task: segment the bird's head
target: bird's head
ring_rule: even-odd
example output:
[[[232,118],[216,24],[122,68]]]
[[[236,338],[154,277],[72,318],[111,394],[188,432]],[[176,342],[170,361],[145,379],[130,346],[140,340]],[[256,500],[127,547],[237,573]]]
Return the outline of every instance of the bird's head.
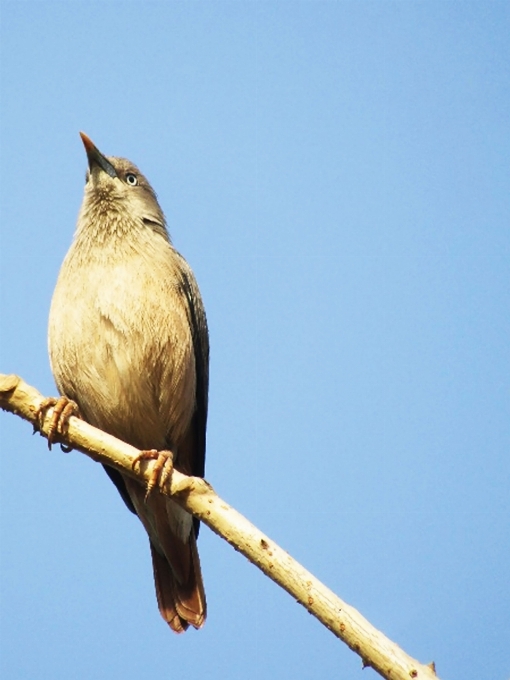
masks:
[[[88,158],[88,166],[82,211],[82,216],[85,222],[103,222],[116,230],[121,223],[128,230],[129,226],[150,228],[167,236],[164,214],[159,206],[156,195],[148,181],[135,165],[127,159],[103,155],[85,133],[80,133]]]

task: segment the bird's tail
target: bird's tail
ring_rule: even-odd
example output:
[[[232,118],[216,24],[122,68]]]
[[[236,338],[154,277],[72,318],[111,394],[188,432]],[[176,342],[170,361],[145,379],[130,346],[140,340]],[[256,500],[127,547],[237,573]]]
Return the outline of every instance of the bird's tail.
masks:
[[[163,618],[175,633],[182,633],[191,625],[197,629],[202,627],[206,618],[206,601],[195,535],[192,531],[188,542],[179,544],[179,551],[185,551],[183,562],[189,566],[183,578],[178,580],[175,572],[171,567],[166,557],[157,550],[151,541],[151,553],[153,565],[156,594],[159,610]]]

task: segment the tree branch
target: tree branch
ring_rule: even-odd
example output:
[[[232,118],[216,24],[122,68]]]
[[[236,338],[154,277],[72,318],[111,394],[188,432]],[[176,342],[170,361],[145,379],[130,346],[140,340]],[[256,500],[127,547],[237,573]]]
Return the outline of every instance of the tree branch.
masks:
[[[433,665],[421,665],[376,629],[353,608],[341,600],[289,555],[220,498],[206,481],[195,477],[188,477],[174,470],[162,492],[201,520],[289,593],[324,625],[361,657],[364,668],[370,666],[383,677],[389,680],[408,680],[413,677],[422,680],[438,680]],[[134,478],[147,482],[154,462],[144,462],[134,471],[131,466],[140,451],[77,418],[71,416],[66,436],[59,436],[58,440],[79,450],[98,462],[105,463]],[[17,376],[0,374],[0,407],[29,421],[38,429],[37,412],[44,398],[36,389],[28,385]],[[52,413],[49,408],[42,425],[41,434],[47,436]]]

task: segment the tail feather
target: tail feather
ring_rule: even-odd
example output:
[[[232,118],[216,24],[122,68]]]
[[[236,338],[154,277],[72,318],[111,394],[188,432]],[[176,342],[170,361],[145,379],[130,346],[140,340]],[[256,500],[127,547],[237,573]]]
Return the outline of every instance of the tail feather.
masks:
[[[195,536],[191,535],[188,544],[182,544],[183,549],[189,551],[189,559],[190,567],[187,580],[181,583],[177,579],[175,574],[165,556],[159,553],[152,543],[150,543],[156,593],[159,610],[163,618],[175,633],[182,633],[191,625],[197,629],[202,627],[205,622],[206,614],[206,602]]]
[[[153,566],[156,593],[159,610],[163,618],[175,632],[182,633],[190,626],[201,628],[205,622],[206,614],[206,601],[195,534],[190,516],[184,524],[178,513],[181,509],[171,500],[158,493],[152,493],[146,500],[144,486],[126,476],[125,483],[132,503],[149,536]]]

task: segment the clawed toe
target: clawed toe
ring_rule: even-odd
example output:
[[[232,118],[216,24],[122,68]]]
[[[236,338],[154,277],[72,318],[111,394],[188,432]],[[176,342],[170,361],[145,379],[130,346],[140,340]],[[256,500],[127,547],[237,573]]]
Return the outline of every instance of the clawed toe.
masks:
[[[172,452],[167,450],[159,451],[154,449],[150,450],[142,451],[134,460],[132,464],[132,470],[143,460],[154,460],[155,462],[147,486],[145,497],[145,502],[157,484],[161,490],[171,476],[173,469],[173,456]]]
[[[69,418],[72,416],[81,417],[77,403],[65,397],[50,397],[43,400],[36,413],[39,430],[42,429],[47,410],[53,407],[53,411],[47,435],[49,450],[51,448],[57,434],[65,435],[68,429],[69,423]],[[64,451],[70,451],[71,447],[62,446]],[[34,432],[38,429],[34,424]]]

